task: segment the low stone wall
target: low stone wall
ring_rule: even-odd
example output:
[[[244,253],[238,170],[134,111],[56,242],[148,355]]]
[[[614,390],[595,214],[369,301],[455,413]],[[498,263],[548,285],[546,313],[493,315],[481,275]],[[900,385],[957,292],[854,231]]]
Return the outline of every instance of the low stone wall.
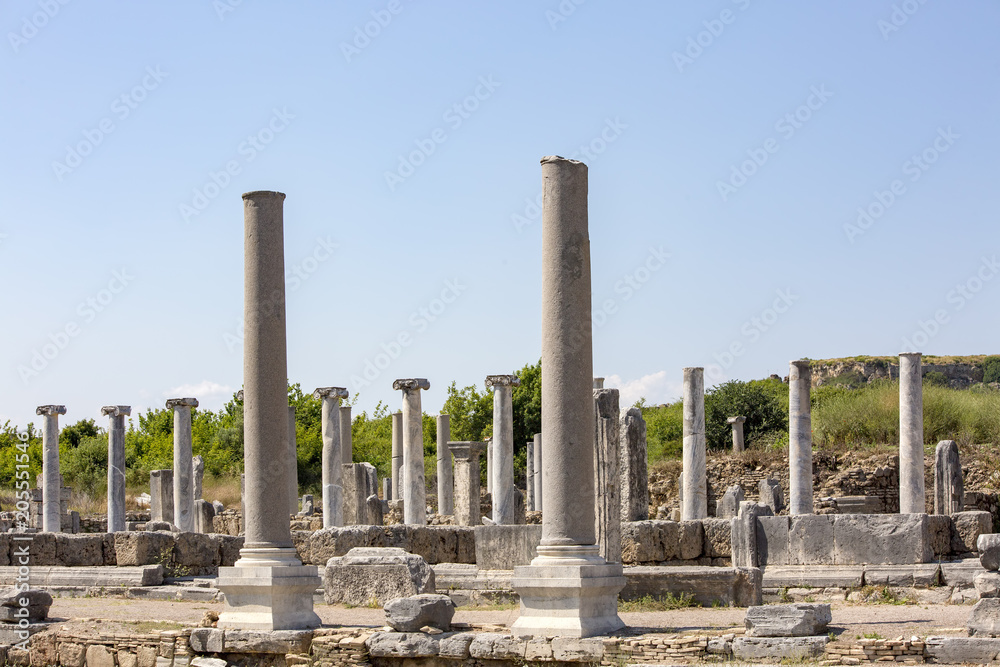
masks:
[[[307,531],[292,531],[292,537],[300,558],[307,564],[324,565],[332,557],[346,555],[349,550],[356,547],[397,547],[421,556],[430,564],[445,563],[476,563],[475,528],[463,526],[429,526],[391,525],[387,526],[352,526],[324,529],[313,532]]]

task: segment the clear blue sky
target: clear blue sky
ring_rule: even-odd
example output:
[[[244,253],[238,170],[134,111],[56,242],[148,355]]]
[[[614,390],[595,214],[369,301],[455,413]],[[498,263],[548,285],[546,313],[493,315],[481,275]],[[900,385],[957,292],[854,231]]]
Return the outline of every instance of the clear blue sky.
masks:
[[[995,353],[1000,289],[996,188],[1000,150],[1000,6],[985,0],[958,3],[874,0],[815,3],[714,2],[262,2],[67,2],[4,2],[0,56],[2,142],[0,244],[4,323],[0,337],[0,419],[25,425],[39,404],[66,403],[65,423],[100,415],[101,404],[161,407],[170,395],[193,395],[215,410],[242,384],[242,192],[263,189],[285,192],[285,258],[288,278],[288,375],[305,389],[339,384],[360,395],[356,410],[401,403],[393,378],[427,377],[424,410],[438,412],[450,381],[482,386],[486,374],[509,372],[540,358],[540,218],[534,210],[543,155],[574,156],[589,163],[596,372],[623,389],[623,402],[673,400],[685,366],[707,366],[707,384],[787,373],[789,359],[899,353],[927,325],[934,335],[916,337],[918,350],[932,354]],[[393,359],[376,357],[402,334],[410,338]],[[370,384],[361,384],[367,361],[385,365]]]

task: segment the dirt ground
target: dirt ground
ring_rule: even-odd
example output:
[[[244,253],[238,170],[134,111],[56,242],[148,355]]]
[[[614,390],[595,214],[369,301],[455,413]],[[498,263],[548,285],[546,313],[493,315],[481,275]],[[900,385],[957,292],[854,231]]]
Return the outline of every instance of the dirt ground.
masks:
[[[852,642],[861,636],[874,634],[886,638],[937,635],[964,636],[971,605],[897,605],[833,603],[831,629],[839,642]],[[55,598],[49,616],[54,619],[65,619],[77,629],[87,628],[107,630],[116,627],[126,631],[130,628],[145,630],[198,626],[207,611],[221,612],[221,603],[152,601],[114,598]],[[745,610],[738,608],[704,608],[697,607],[671,611],[643,612],[625,612],[620,615],[629,628],[624,634],[639,634],[656,632],[691,634],[697,633],[722,634],[729,628],[742,628]],[[359,626],[382,627],[385,617],[381,609],[318,604],[315,608],[325,626]],[[480,610],[463,606],[457,610],[454,621],[479,625],[491,624],[509,626],[518,616],[517,608]]]

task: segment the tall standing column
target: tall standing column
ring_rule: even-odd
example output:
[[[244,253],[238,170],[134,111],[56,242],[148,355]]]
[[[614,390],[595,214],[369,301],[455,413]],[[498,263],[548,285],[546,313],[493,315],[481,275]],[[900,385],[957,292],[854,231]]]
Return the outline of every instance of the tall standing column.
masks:
[[[707,518],[706,442],[705,435],[704,398],[704,369],[700,367],[683,368],[683,468],[682,485],[683,501],[681,511],[682,520],[698,520]]]
[[[480,515],[480,472],[479,457],[486,447],[484,442],[448,442],[448,448],[454,457],[455,465],[454,474],[455,498],[454,515],[455,525],[468,526],[476,526],[481,524]]]
[[[344,526],[344,500],[341,428],[340,420],[341,414],[339,403],[341,398],[347,398],[349,393],[346,388],[336,387],[325,387],[314,390],[314,397],[322,400],[321,417],[322,440],[323,444],[321,469],[322,477],[322,492],[323,524],[324,528]]]
[[[191,532],[195,531],[192,449],[192,425],[191,408],[199,406],[196,398],[175,398],[166,400],[166,407],[173,410],[173,437],[174,441],[173,458],[173,477],[174,523],[181,532]]]
[[[620,476],[619,472],[620,458],[620,424],[619,389],[594,389],[595,419],[595,472],[596,502],[595,506],[597,539],[600,555],[609,562],[622,562]]]
[[[44,405],[36,408],[36,414],[45,417],[42,433],[42,459],[43,463],[42,508],[42,531],[47,532],[61,532],[61,482],[58,438],[59,434],[58,417],[66,413],[66,407],[62,405]]]
[[[494,454],[493,437],[487,439],[486,444],[486,492],[491,495],[491,500],[493,495],[494,485],[493,481],[494,475],[494,461],[493,463]]]
[[[295,406],[288,406],[288,468],[289,472],[288,479],[288,492],[289,514],[296,514],[299,508],[298,489],[297,458],[296,410]]]
[[[450,438],[450,415],[442,414],[437,417],[436,431],[437,439],[437,476],[438,498],[438,513],[442,515],[452,515],[454,511],[454,490],[452,456],[448,446]]]
[[[493,462],[492,471],[493,477],[492,490],[493,521],[498,525],[510,525],[523,523],[523,518],[517,517],[517,505],[515,493],[513,463],[513,423],[512,388],[520,385],[520,381],[515,375],[490,375],[485,379],[486,387],[494,389],[493,442]]]
[[[391,439],[391,486],[392,500],[398,500],[402,497],[401,490],[402,478],[403,474],[402,470],[403,454],[403,416],[401,412],[396,412],[391,415],[392,434]]]
[[[420,390],[430,388],[429,382],[421,377],[413,379],[398,379],[393,382],[393,389],[403,391],[403,461],[404,475],[403,502],[404,524],[426,525],[426,494],[424,468],[423,447],[422,416]]]
[[[340,407],[341,458],[342,464],[353,464],[352,424],[351,406],[345,405]]]
[[[543,476],[542,453],[542,437],[540,433],[535,433],[533,437],[534,460],[535,464],[534,488],[535,507],[536,511],[543,511]]]
[[[811,370],[809,360],[790,361],[789,388],[789,515],[808,514],[813,513],[813,478],[810,393],[811,387]]]
[[[531,512],[535,511],[534,477],[535,473],[533,445],[533,441],[526,442],[526,468],[525,473],[526,511]]]
[[[130,415],[131,406],[102,406],[102,414],[109,417],[109,427],[107,504],[108,508],[107,519],[107,529],[109,533],[124,531],[126,527],[125,506],[125,436],[124,417]]]
[[[899,475],[900,514],[925,513],[924,449],[923,440],[922,362],[921,353],[905,353],[900,355],[899,397],[900,417]]]
[[[641,409],[636,406],[623,411],[621,418],[621,456],[620,460],[621,490],[621,520],[627,522],[649,520],[649,494],[648,473],[647,430]]]
[[[542,259],[542,432],[547,452],[543,461],[543,517],[541,542],[531,565],[515,567],[511,586],[521,597],[521,613],[511,628],[515,636],[562,635],[581,637],[612,632],[624,626],[617,613],[617,594],[625,585],[621,563],[607,563],[597,552],[595,522],[594,420],[590,249],[587,204],[587,167],[584,163],[551,155],[542,159],[543,187]]]
[[[245,540],[235,567],[220,567],[216,586],[225,594],[225,605],[217,627],[272,631],[318,627],[321,621],[313,610],[313,593],[320,583],[315,566],[302,566],[292,541],[285,497],[288,485],[288,412],[283,225],[283,193],[258,190],[244,194],[244,418]]]

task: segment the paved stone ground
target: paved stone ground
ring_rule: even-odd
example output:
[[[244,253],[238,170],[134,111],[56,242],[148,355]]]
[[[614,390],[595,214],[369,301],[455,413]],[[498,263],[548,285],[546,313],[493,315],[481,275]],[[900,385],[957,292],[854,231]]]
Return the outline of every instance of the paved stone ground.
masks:
[[[874,633],[884,638],[936,635],[964,636],[966,623],[971,611],[971,605],[887,605],[836,603],[832,605],[831,631],[843,642],[853,642],[860,636]],[[222,604],[199,602],[176,602],[111,598],[56,598],[50,611],[50,617],[69,620],[76,627],[104,627],[121,624],[161,622],[189,627],[198,625],[207,611],[221,612]],[[634,633],[665,632],[723,634],[727,628],[742,627],[745,610],[726,608],[689,608],[675,611],[621,613],[622,617]],[[319,604],[314,607],[325,625],[362,626],[382,627],[385,613],[380,609]],[[485,609],[461,608],[456,612],[455,621],[480,625],[485,624],[508,625],[517,619],[518,609]]]

